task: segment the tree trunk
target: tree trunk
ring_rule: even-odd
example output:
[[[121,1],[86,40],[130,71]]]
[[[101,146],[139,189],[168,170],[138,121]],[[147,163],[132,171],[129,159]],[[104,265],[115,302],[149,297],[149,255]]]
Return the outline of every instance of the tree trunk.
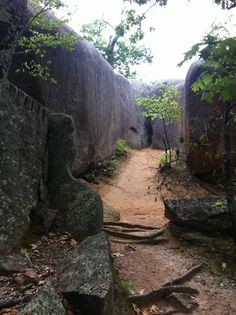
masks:
[[[169,140],[167,131],[166,127],[166,123],[164,118],[162,118],[163,126],[165,140],[168,151],[169,149],[168,160],[168,165],[166,166],[171,167],[171,149]]]
[[[107,60],[109,64],[113,67],[114,65],[114,49],[117,42],[120,37],[119,35],[115,35],[110,41],[108,44],[106,51],[107,56]]]
[[[231,151],[231,147],[230,128],[231,130],[230,121],[230,117],[231,103],[229,102],[225,102],[224,107],[223,131],[224,141],[224,184],[225,192],[227,197],[227,201],[229,212],[231,216],[232,222],[232,232],[235,242],[236,240],[236,206],[232,182],[232,164]]]

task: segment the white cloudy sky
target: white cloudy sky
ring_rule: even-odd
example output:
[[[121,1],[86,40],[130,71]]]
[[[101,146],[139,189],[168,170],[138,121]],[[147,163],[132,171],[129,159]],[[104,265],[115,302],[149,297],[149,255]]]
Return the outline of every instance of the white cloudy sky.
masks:
[[[146,32],[144,44],[152,49],[154,60],[151,65],[143,65],[138,68],[138,77],[146,81],[175,78],[184,78],[186,74],[189,64],[187,64],[180,68],[176,67],[183,57],[183,53],[189,49],[195,43],[199,41],[215,20],[227,20],[228,16],[235,12],[228,12],[221,10],[219,6],[214,5],[212,0],[180,0],[169,0],[168,6],[163,8],[157,7],[149,13],[147,25],[155,27],[156,31],[151,33]],[[77,4],[77,9],[72,17],[70,24],[75,31],[79,31],[79,25],[93,21],[93,20],[104,16],[104,19],[115,25],[119,20],[122,4],[122,0],[67,0],[68,6]]]

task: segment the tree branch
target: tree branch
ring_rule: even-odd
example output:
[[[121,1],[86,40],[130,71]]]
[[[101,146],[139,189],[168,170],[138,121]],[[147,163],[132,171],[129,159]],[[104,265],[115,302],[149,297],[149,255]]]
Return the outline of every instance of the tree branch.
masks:
[[[156,5],[159,1],[160,0],[155,0],[155,2],[142,14],[141,19],[143,20],[148,12],[155,6],[156,6]]]
[[[112,25],[112,23],[111,25],[108,21],[104,20],[103,16],[102,19],[102,21],[109,26],[115,31],[115,29]]]
[[[40,11],[35,14],[29,22],[26,27],[25,30],[29,28],[32,24],[34,20],[35,20],[43,13],[48,11],[49,10],[48,6],[50,2],[51,1],[47,1],[44,6],[44,7],[40,9]]]

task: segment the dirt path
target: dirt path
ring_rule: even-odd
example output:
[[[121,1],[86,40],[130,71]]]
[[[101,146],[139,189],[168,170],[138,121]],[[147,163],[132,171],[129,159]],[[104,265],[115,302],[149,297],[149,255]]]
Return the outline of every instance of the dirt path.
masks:
[[[174,238],[170,232],[165,233],[168,238],[168,242],[154,246],[142,245],[129,246],[129,241],[125,244],[120,244],[116,243],[111,240],[112,249],[116,267],[124,279],[129,282],[134,293],[147,292],[159,287],[164,283],[180,275],[193,266],[202,262],[204,263],[204,268],[198,275],[188,282],[189,285],[198,289],[200,293],[197,297],[199,307],[190,314],[209,315],[229,315],[236,314],[236,285],[235,281],[227,277],[217,270],[217,264],[208,256],[209,248],[201,248],[190,245]],[[106,203],[119,211],[121,216],[121,220],[133,223],[137,223],[156,226],[162,226],[168,222],[163,213],[163,206],[158,189],[159,182],[156,169],[158,163],[157,159],[161,152],[156,150],[147,149],[140,151],[132,151],[131,156],[120,165],[119,175],[108,184],[100,183],[99,187],[99,191],[103,199]],[[189,190],[191,190],[190,196],[199,195],[209,195],[209,192],[200,187],[196,182],[191,183],[191,178],[187,178],[183,184],[183,189],[180,189],[179,179],[174,179],[171,187],[174,197],[179,197],[174,193],[175,189],[180,194],[187,195]],[[160,300],[155,303],[160,310],[165,310],[171,306],[166,301]],[[131,311],[126,315],[138,314]],[[170,197],[172,194],[171,190],[166,194]],[[145,314],[151,314],[143,311],[140,315]],[[180,312],[177,314],[185,314]]]
[[[121,164],[118,176],[108,185],[104,184],[99,189],[103,199],[106,203],[119,211],[121,216],[121,221],[130,221],[134,223],[138,223],[154,225],[168,223],[163,214],[163,204],[160,200],[156,198],[156,186],[155,179],[156,169],[158,166],[158,159],[161,153],[161,151],[146,149],[139,151],[132,151],[131,156]]]

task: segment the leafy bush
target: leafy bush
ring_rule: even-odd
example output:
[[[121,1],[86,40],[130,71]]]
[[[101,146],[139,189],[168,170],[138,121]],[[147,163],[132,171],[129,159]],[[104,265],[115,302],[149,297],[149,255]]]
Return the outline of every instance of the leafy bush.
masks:
[[[160,157],[160,161],[159,159],[160,165],[161,166],[167,166],[169,163],[169,154],[165,152],[161,154]]]
[[[115,152],[114,156],[108,159],[103,160],[99,162],[94,166],[85,174],[81,177],[84,179],[89,182],[95,182],[97,177],[99,176],[112,177],[114,174],[119,164],[119,158],[126,156],[127,156],[128,152],[129,152],[129,148],[125,141],[121,139],[120,139],[116,141],[115,146]]]
[[[114,173],[119,164],[118,160],[116,158],[112,158],[112,159],[103,160],[97,164],[97,172],[101,175],[109,177],[110,177],[115,174]]]
[[[93,182],[97,179],[96,178],[97,175],[95,170],[91,170],[91,171],[83,175],[82,178],[88,182]]]
[[[129,150],[129,148],[125,140],[119,139],[118,139],[115,144],[115,155],[119,157],[120,156],[126,156],[128,154]]]

